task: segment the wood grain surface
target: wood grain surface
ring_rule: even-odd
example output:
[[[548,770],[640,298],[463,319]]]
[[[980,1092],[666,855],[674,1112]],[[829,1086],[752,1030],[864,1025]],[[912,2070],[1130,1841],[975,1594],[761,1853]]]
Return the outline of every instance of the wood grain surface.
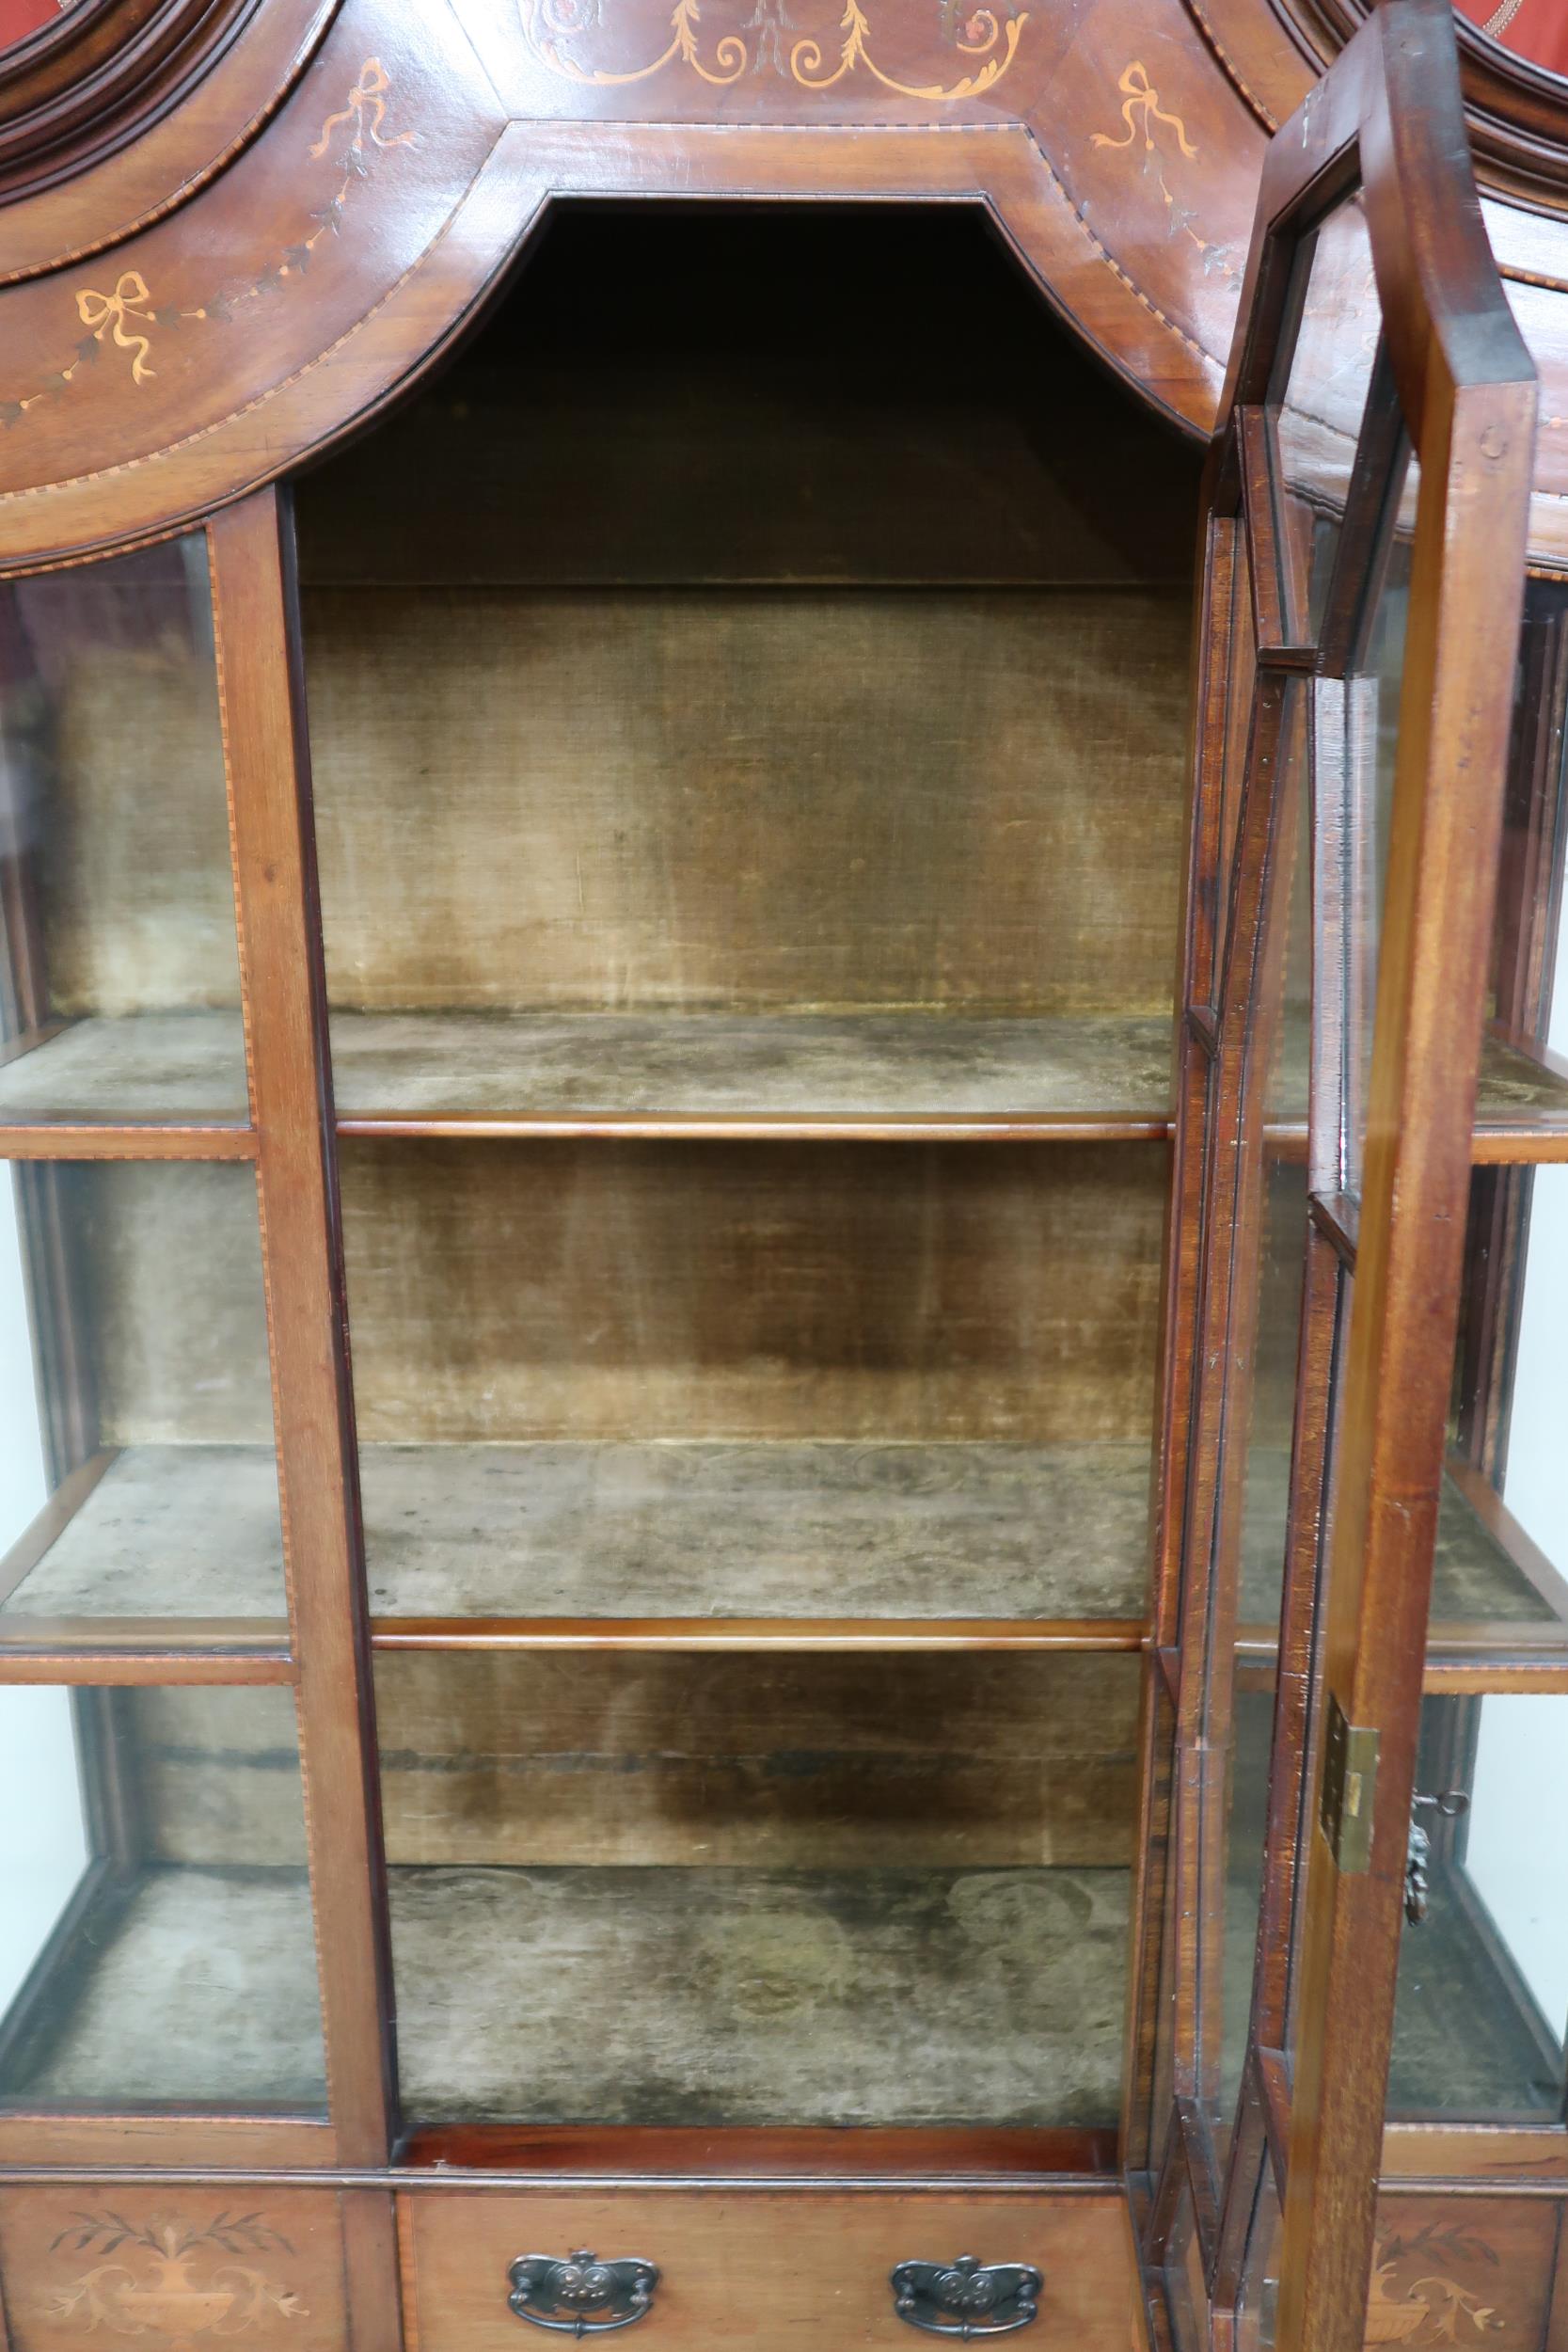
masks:
[[[9,2352],[49,2352],[72,2333],[161,2333],[172,2342],[193,2325],[204,2330],[214,2323],[305,2352],[337,2352],[362,2340],[349,2326],[339,2197],[298,2190],[235,2193],[195,2183],[180,2189],[65,2187],[8,2189],[0,2200],[0,2258],[5,2264]]]
[[[986,2262],[1033,2261],[1048,2278],[1037,2331],[1040,2342],[1078,2352],[1127,2352],[1140,2342],[1136,2281],[1124,2204],[1119,2197],[990,2199],[916,2192],[885,2199],[776,2196],[761,2191],[685,2197],[642,2193],[476,2200],[454,2194],[406,2199],[401,2216],[421,2352],[505,2352],[519,2325],[506,2310],[506,2268],[517,2254],[588,2245],[607,2258],[629,2252],[657,2263],[662,2274],[651,2327],[664,2317],[689,2340],[723,2339],[741,2306],[748,2333],[764,2352],[818,2341],[827,2328],[836,2343],[895,2346],[908,2332],[894,2312],[889,2275],[895,2263],[912,2258],[946,2261],[968,2249]]]

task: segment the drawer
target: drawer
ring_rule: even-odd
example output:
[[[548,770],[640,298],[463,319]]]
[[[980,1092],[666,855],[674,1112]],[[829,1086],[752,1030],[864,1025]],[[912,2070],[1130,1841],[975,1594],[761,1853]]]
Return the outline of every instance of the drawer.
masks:
[[[1143,2342],[1130,2227],[1124,2202],[1117,2192],[974,2195],[711,2187],[589,2191],[468,2191],[445,2188],[403,2193],[399,2211],[409,2352],[515,2352],[549,2338],[508,2311],[509,2267],[517,2257],[591,2251],[602,2261],[637,2256],[659,2268],[647,2313],[634,2322],[639,2343],[689,2352],[744,2344],[750,2352],[852,2352],[862,2346],[909,2352],[924,2338],[895,2314],[891,2271],[910,2260],[949,2264],[967,2252],[983,2264],[1031,2263],[1045,2275],[1037,2319],[1019,2338],[1039,2352],[1125,2352]]]

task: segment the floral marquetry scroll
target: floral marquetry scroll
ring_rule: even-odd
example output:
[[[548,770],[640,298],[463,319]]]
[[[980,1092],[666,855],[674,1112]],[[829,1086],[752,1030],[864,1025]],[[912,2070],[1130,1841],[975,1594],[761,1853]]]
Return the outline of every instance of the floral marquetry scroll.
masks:
[[[1460,2202],[1386,2197],[1381,2207],[1365,2335],[1366,2347],[1492,2346],[1496,2352],[1537,2352],[1545,2325],[1558,2220],[1552,2204],[1483,2198]]]
[[[241,2190],[115,2188],[103,2194],[84,2185],[65,2190],[18,2190],[0,2202],[0,2258],[4,2261],[11,2352],[62,2352],[79,2342],[112,2347],[135,2340],[166,2352],[203,2352],[231,2341],[262,2352],[342,2352],[348,2339],[338,2201],[329,2195]]]
[[[258,2210],[241,2213],[225,2207],[203,2224],[128,2220],[117,2211],[85,2211],[58,2233],[49,2250],[67,2247],[88,2261],[89,2266],[54,2296],[46,2316],[63,2330],[132,2334],[160,2331],[182,2342],[249,2330],[273,2318],[291,2322],[309,2316],[308,2308],[273,2265],[289,2264],[297,2249]]]
[[[664,42],[644,63],[626,59],[626,12],[618,24],[608,0],[520,0],[522,27],[531,51],[552,72],[580,85],[609,89],[687,75],[713,88],[728,87],[752,76],[772,77],[803,91],[826,91],[857,75],[895,95],[938,105],[980,96],[1002,79],[1012,64],[1029,21],[1027,11],[1003,0],[995,7],[946,0],[941,10],[941,42],[952,58],[949,72],[923,78],[908,61],[908,29],[879,32],[868,8],[852,0],[834,17],[830,0],[819,26],[785,10],[781,0],[757,0],[756,7],[720,29],[706,24],[699,0],[677,0],[666,24],[653,28]]]

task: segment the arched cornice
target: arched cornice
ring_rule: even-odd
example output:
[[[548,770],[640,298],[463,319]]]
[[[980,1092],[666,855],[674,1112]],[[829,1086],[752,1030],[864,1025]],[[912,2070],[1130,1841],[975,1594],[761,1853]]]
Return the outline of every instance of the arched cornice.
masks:
[[[299,465],[398,398],[472,321],[552,202],[626,197],[970,200],[986,208],[1045,296],[1123,378],[1193,436],[1211,430],[1232,334],[1270,119],[1285,118],[1313,79],[1311,61],[1267,0],[1087,0],[1048,12],[1034,0],[947,0],[940,21],[918,0],[341,0],[324,27],[319,0],[271,0],[207,76],[209,128],[224,104],[250,126],[178,200],[127,226],[123,183],[175,117],[63,191],[0,211],[60,249],[0,296],[0,564],[54,563],[169,530]],[[1568,333],[1558,328],[1565,227],[1496,198],[1488,220],[1546,381],[1543,513],[1568,510]],[[932,316],[932,336],[962,334],[962,319]]]

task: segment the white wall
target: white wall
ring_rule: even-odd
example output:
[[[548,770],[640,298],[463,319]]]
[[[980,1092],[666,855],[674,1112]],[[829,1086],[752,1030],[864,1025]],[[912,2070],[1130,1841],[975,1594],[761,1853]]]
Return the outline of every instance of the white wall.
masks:
[[[1465,1867],[1549,2026],[1561,2041],[1568,2016],[1568,1695],[1490,1694],[1482,1699]]]
[[[1538,1168],[1533,1180],[1517,1359],[1503,1488],[1506,1504],[1557,1568],[1568,1574],[1568,1165]]]
[[[80,1879],[88,1854],[70,1693],[59,1687],[0,1687],[0,2013],[8,2006]],[[0,1551],[9,1548],[48,1497],[40,1411],[23,1275],[14,1169],[0,1169]]]
[[[8,1686],[0,1692],[0,2014],[8,2006],[82,1876],[87,1851],[69,1692],[54,1687]]]

